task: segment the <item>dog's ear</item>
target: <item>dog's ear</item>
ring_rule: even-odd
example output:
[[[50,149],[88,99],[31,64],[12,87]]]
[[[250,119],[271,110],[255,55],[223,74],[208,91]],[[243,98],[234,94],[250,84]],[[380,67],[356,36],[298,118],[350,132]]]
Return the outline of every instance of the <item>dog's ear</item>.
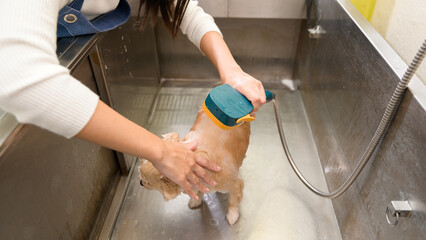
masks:
[[[162,135],[162,140],[170,142],[179,142],[180,138],[178,133],[174,132],[170,132],[172,133],[169,133]]]

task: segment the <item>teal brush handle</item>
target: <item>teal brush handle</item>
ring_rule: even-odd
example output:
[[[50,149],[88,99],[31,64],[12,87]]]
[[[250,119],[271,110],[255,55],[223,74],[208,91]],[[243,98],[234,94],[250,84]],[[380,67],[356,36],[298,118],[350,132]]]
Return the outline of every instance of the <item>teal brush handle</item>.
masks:
[[[271,100],[275,98],[275,94],[269,91],[265,90],[266,100],[266,102],[270,102]]]

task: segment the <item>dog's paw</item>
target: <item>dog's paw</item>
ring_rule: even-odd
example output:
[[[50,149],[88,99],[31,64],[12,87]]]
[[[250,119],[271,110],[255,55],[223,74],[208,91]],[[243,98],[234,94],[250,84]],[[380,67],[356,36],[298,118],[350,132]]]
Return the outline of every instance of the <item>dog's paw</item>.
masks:
[[[191,209],[195,209],[201,206],[202,200],[201,196],[198,200],[195,200],[191,198],[188,204],[188,207]]]
[[[238,220],[239,216],[239,209],[236,207],[230,207],[228,210],[226,217],[227,220],[230,225],[236,224],[234,223]]]

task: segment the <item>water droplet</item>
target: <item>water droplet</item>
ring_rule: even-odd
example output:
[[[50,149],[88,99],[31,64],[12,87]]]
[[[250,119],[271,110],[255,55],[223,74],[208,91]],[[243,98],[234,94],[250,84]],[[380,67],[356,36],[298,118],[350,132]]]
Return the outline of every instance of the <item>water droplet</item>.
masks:
[[[210,221],[210,225],[213,226],[218,226],[219,225],[219,221],[215,219],[212,218]]]

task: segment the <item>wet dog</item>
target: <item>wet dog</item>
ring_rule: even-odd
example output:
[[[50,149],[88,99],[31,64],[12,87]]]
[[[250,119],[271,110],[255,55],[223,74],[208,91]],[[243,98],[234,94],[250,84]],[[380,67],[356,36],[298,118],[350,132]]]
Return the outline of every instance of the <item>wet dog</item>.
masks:
[[[209,190],[213,191],[218,191],[224,193],[229,193],[228,206],[228,211],[226,217],[229,224],[232,225],[239,219],[239,205],[243,196],[244,181],[239,176],[239,170],[245,157],[246,152],[249,144],[250,132],[250,122],[245,122],[234,128],[229,130],[222,130],[211,121],[204,111],[201,108],[198,113],[194,124],[182,141],[190,141],[197,140],[198,144],[195,152],[212,162],[220,166],[222,170],[217,173],[207,170],[211,177],[216,181],[217,185]],[[166,201],[174,198],[184,191],[182,188],[164,176],[147,160],[143,160],[140,167],[141,184],[148,189],[156,190],[160,192]],[[203,193],[198,191],[199,200],[190,199],[188,206],[192,209],[201,206]],[[163,140],[173,142],[180,141],[179,135],[173,132],[163,135]]]

